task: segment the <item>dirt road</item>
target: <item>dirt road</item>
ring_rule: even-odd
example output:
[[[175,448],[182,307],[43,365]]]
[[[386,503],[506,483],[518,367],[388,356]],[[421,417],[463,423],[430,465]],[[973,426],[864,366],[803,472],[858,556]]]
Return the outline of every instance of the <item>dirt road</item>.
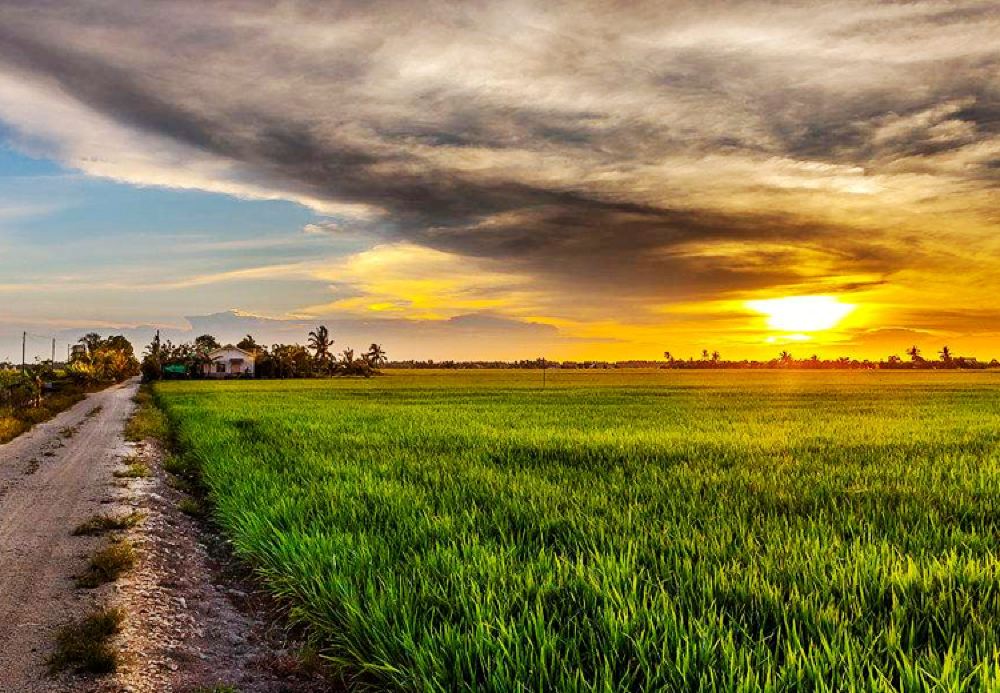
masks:
[[[129,451],[122,437],[123,427],[134,406],[132,400],[138,384],[133,381],[91,395],[69,410],[5,445],[0,445],[0,693],[26,693],[78,690],[46,677],[45,659],[50,654],[55,630],[69,619],[83,614],[98,595],[91,591],[75,589],[72,577],[83,569],[86,559],[100,541],[70,535],[79,523],[117,502],[124,492],[112,483],[116,462]]]

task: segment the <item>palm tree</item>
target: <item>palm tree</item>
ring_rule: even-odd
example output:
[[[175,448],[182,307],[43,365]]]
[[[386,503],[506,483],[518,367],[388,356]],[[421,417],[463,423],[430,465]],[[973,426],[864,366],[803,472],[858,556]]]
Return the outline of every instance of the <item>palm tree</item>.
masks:
[[[707,349],[703,349],[702,354],[702,359],[704,360],[708,360],[709,358],[709,353]]]
[[[910,356],[912,361],[916,362],[923,360],[920,355],[920,350],[915,344],[906,350],[906,354]]]
[[[365,356],[371,365],[376,368],[387,361],[386,353],[378,343],[372,343],[369,348],[368,352]]]
[[[716,363],[720,362],[721,357],[720,352],[716,350],[712,352],[711,356],[711,360]]]
[[[673,358],[672,354],[669,350],[664,352],[664,357],[667,361],[672,363],[674,359]]]
[[[951,351],[947,345],[941,349],[940,354],[942,361],[946,362],[950,362],[952,358]]]
[[[330,348],[334,342],[330,337],[327,327],[321,325],[315,330],[308,333],[308,344],[309,348],[314,350],[315,354],[315,360],[323,365],[331,359]]]

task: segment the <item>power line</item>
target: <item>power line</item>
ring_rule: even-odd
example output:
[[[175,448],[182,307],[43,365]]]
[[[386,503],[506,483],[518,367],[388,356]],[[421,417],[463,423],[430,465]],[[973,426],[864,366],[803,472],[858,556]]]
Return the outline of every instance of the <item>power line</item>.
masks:
[[[44,340],[51,343],[51,349],[50,362],[54,364],[55,360],[56,345],[57,339],[51,335],[45,335],[23,330],[22,333],[22,356],[21,363],[22,371],[26,370],[27,362],[27,347],[28,339],[37,340]]]

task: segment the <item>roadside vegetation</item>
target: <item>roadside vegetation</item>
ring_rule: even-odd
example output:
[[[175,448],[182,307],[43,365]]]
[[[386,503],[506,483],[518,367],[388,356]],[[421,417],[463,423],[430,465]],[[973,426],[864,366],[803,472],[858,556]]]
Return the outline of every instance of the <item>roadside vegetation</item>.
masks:
[[[993,374],[894,373],[654,372],[561,372],[543,389],[533,373],[504,371],[403,373],[369,381],[163,383],[156,393],[173,426],[184,467],[196,468],[217,521],[297,624],[305,626],[327,659],[362,681],[401,690],[913,690],[996,687],[1000,616],[995,538],[1000,534],[1000,420]]]
[[[135,548],[128,540],[120,540],[111,542],[92,556],[84,573],[77,576],[76,581],[77,587],[92,589],[115,580],[134,566],[137,559]]]
[[[49,660],[50,671],[55,672],[70,670],[80,673],[100,674],[113,673],[118,667],[118,654],[112,643],[113,637],[120,632],[124,619],[124,612],[119,609],[101,609],[90,614],[81,620],[73,622],[62,628],[57,634],[55,651]]]
[[[113,515],[99,514],[95,515],[75,528],[73,532],[73,536],[97,536],[113,531],[129,529],[139,524],[146,517],[143,513],[135,511],[127,514]]]
[[[141,386],[134,398],[137,407],[125,426],[124,433],[126,440],[133,442],[138,442],[148,439],[167,441],[169,434],[169,427],[165,416],[153,401],[153,395],[148,386]]]
[[[83,399],[86,393],[93,392],[139,373],[139,365],[131,345],[123,336],[103,337],[92,333],[82,337],[72,358],[66,363],[59,364],[48,361],[19,367],[9,363],[0,363],[0,444],[9,441],[37,424],[47,420]],[[68,429],[63,434],[69,438],[75,431]]]
[[[151,472],[147,464],[139,457],[135,456],[122,459],[124,467],[113,472],[113,476],[117,478],[146,478],[150,476]]]

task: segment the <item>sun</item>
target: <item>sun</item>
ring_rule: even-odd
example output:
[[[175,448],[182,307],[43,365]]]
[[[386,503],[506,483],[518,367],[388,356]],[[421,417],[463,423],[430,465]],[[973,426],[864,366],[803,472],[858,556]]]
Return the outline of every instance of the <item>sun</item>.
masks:
[[[771,299],[747,301],[746,306],[752,310],[765,315],[768,326],[776,330],[799,333],[817,332],[834,328],[857,307],[853,304],[843,303],[836,296],[823,295],[793,296]]]

